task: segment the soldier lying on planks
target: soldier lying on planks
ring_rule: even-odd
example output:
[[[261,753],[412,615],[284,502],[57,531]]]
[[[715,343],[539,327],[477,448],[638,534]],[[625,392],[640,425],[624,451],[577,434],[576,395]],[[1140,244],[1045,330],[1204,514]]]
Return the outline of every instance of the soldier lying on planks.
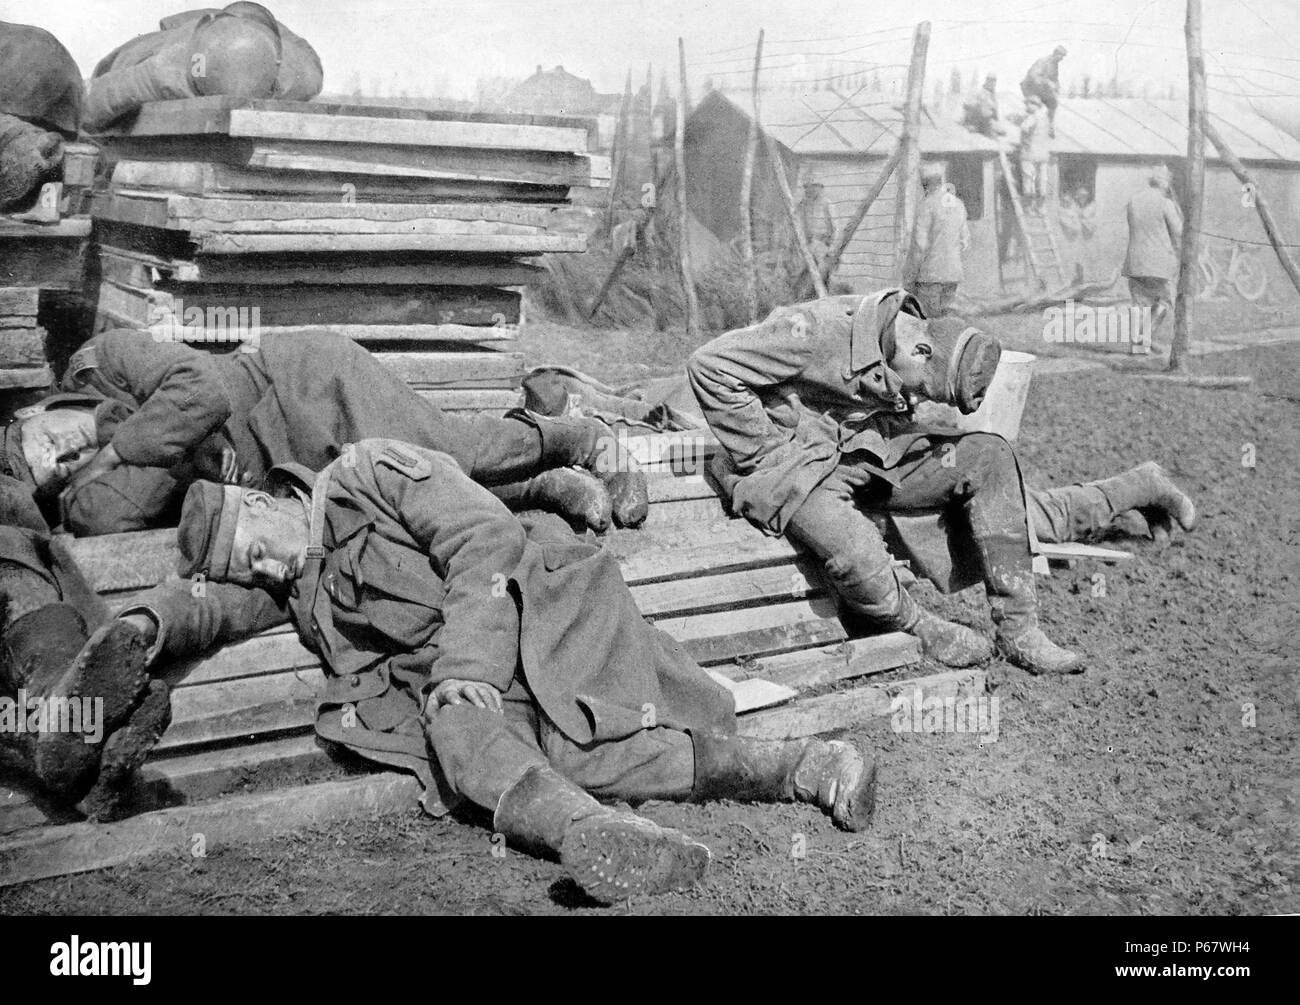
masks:
[[[186,486],[196,477],[257,486],[274,465],[291,461],[320,469],[339,455],[343,443],[379,436],[398,438],[451,454],[470,476],[516,508],[548,508],[602,531],[611,521],[627,527],[644,521],[648,505],[644,476],[630,458],[601,456],[617,439],[602,421],[582,417],[545,418],[520,409],[503,418],[449,415],[425,400],[363,348],[341,335],[262,335],[257,351],[216,355],[183,344],[155,341],[149,332],[123,329],[101,333],[72,355],[63,383],[68,390],[117,403],[116,410],[87,409],[84,398],[54,397],[24,413],[7,430],[4,449],[13,475],[34,485],[51,510],[51,521],[80,536],[121,532],[172,523]],[[592,469],[595,477],[568,467]]]
[[[884,524],[892,546],[907,553],[915,569],[946,592],[984,581],[996,628],[996,648],[1005,658],[1035,674],[1078,671],[1082,657],[1052,643],[1040,628],[1029,541],[1030,519],[1043,540],[1068,540],[1110,522],[1123,510],[1146,507],[1156,528],[1195,523],[1193,504],[1152,464],[1106,481],[1030,494],[1028,509],[1017,458],[1007,441],[990,433],[957,434],[920,425],[912,418],[912,400],[925,397],[973,413],[982,401],[1000,357],[998,341],[954,318],[927,322],[916,298],[899,288],[861,296],[840,296],[778,309],[760,324],[725,334],[693,353],[687,374],[710,426],[726,452],[715,459],[715,472],[736,510],[769,534],[787,533],[819,555],[846,611],[885,629],[917,635],[927,656],[956,667],[988,659],[993,651],[984,635],[923,610],[901,585],[878,523]]]
[[[703,845],[623,809],[607,808],[595,799],[796,800],[816,803],[848,830],[866,827],[874,805],[875,762],[842,742],[749,740],[737,736],[733,698],[695,664],[675,641],[643,620],[611,554],[573,535],[552,515],[522,523],[446,454],[391,440],[365,440],[316,475],[295,464],[277,468],[270,482],[274,494],[198,480],[187,491],[179,534],[182,577],[205,577],[198,600],[187,590],[158,590],[119,617],[148,628],[155,657],[169,660],[291,620],[304,644],[321,655],[328,677],[317,719],[316,732],[375,761],[416,773],[425,787],[424,807],[437,814],[461,799],[491,812],[494,828],[516,846],[555,854],[585,891],[604,902],[685,887],[700,878],[711,856]]]
[[[170,723],[169,687],[161,680],[151,680],[146,667],[146,639],[133,624],[107,618],[107,609],[58,542],[52,539],[28,486],[0,473],[0,698],[5,698],[10,717],[0,714],[0,766],[35,786],[58,803],[73,805],[94,819],[113,813],[121,790]],[[67,720],[56,724],[41,713],[47,708],[94,702],[93,729],[71,729]],[[91,717],[84,714],[71,717],[87,726]]]

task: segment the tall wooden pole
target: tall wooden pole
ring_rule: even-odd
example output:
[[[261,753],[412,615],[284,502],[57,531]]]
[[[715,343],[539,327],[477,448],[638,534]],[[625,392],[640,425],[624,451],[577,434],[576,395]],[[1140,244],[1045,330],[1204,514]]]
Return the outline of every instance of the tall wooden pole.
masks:
[[[912,55],[909,67],[900,144],[895,221],[896,260],[894,271],[895,280],[901,284],[911,251],[912,233],[916,212],[921,153],[919,143],[926,61],[931,31],[931,22],[920,22],[915,29]]]
[[[1169,364],[1169,371],[1178,372],[1185,370],[1192,316],[1192,285],[1199,252],[1203,197],[1206,108],[1206,83],[1201,37],[1201,0],[1187,0],[1185,30],[1189,79],[1187,169],[1183,208],[1184,221],[1174,315],[1174,329]]]
[[[741,229],[741,250],[745,275],[746,304],[751,324],[758,321],[758,277],[755,264],[752,213],[752,195],[754,168],[759,141],[760,101],[759,81],[764,37],[764,32],[760,30],[756,50],[752,83],[752,110],[741,182],[740,203]]]
[[[609,193],[609,201],[606,215],[605,230],[607,235],[611,232],[614,225],[618,199],[624,185],[628,150],[632,135],[630,124],[632,105],[632,78],[630,68],[627,73],[624,93],[622,99],[613,142],[613,163]]]
[[[1205,136],[1216,149],[1219,155],[1244,186],[1250,186],[1251,196],[1267,237],[1272,244],[1281,264],[1296,288],[1300,293],[1300,269],[1288,249],[1283,235],[1272,213],[1270,206],[1258,184],[1222,138],[1208,118],[1205,123]]]
[[[676,185],[679,225],[679,259],[684,295],[687,336],[696,342],[701,338],[700,310],[695,286],[689,239],[690,232],[687,193],[684,136],[689,106],[684,40],[679,37],[680,93],[677,120],[675,127],[675,153]]]
[[[768,133],[764,132],[765,150],[770,161],[774,175],[808,275],[811,276],[816,294],[818,298],[825,298],[828,294],[827,288],[802,228],[797,207],[794,201],[777,141]]]

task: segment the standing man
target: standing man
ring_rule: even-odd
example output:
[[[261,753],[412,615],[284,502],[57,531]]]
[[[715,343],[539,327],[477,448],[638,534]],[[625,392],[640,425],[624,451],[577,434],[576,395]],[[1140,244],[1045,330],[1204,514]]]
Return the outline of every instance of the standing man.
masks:
[[[847,829],[865,828],[874,805],[875,767],[847,742],[757,741],[737,737],[733,699],[689,658],[675,641],[643,620],[611,554],[544,523],[523,525],[445,454],[389,440],[366,440],[317,475],[293,464],[277,471],[278,495],[200,481],[189,488],[179,531],[182,573],[248,588],[213,591],[235,610],[211,612],[175,593],[150,614],[167,654],[184,653],[216,623],[248,631],[291,619],[305,645],[320,654],[330,674],[316,721],[318,733],[371,759],[415,772],[425,785],[425,808],[445,813],[446,800],[467,800],[493,813],[493,826],[518,847],[555,854],[583,889],[604,903],[688,886],[700,878],[711,856],[706,846],[626,810],[602,806],[596,799],[795,800],[816,803]]]
[[[1026,210],[1040,216],[1044,215],[1048,166],[1050,157],[1049,128],[1047,114],[1042,101],[1037,95],[1031,94],[1026,99],[1026,113],[1020,123],[1020,133],[1018,152],[1021,175],[1021,187]]]
[[[906,285],[917,296],[926,317],[935,317],[950,313],[958,285],[963,279],[962,255],[969,247],[971,239],[966,208],[952,186],[945,183],[942,167],[936,164],[924,164],[920,170],[924,196],[917,211]]]
[[[1055,138],[1054,120],[1060,92],[1059,71],[1060,63],[1067,54],[1067,50],[1061,46],[1057,46],[1052,53],[1034,62],[1021,84],[1021,89],[1025,97],[1037,96],[1046,108],[1048,116],[1048,133],[1051,138]]]
[[[798,214],[802,233],[817,263],[819,267],[835,242],[836,228],[832,207],[824,195],[824,186],[809,166],[803,188],[804,194],[798,206]]]
[[[1070,673],[1081,667],[1081,657],[1052,643],[1040,628],[1023,487],[1016,456],[1006,440],[986,432],[962,435],[921,427],[910,415],[914,397],[953,402],[964,415],[977,410],[996,368],[1001,347],[989,335],[946,318],[928,325],[916,298],[899,288],[861,296],[839,296],[777,309],[762,323],[722,335],[698,350],[688,359],[688,376],[706,419],[724,449],[714,469],[735,510],[770,535],[786,533],[819,556],[846,612],[866,619],[878,628],[915,634],[925,655],[952,666],[969,666],[991,657],[993,649],[983,635],[924,610],[900,583],[877,522],[878,517],[921,574],[947,592],[983,581],[995,623],[997,648],[1007,660],[1034,673]],[[933,514],[942,511],[942,524],[926,523],[924,534],[910,535],[908,517]]]
[[[1122,273],[1127,277],[1133,303],[1139,307],[1152,309],[1152,331],[1156,330],[1172,307],[1171,281],[1177,274],[1179,249],[1182,238],[1182,216],[1172,196],[1169,168],[1162,164],[1153,169],[1147,187],[1133,196],[1127,204],[1128,245]]]

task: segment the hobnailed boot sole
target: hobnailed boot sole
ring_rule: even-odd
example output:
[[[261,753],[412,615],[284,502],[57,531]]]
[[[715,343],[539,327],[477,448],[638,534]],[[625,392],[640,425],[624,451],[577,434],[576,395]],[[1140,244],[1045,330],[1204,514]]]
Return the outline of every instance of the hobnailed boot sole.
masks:
[[[597,814],[572,824],[565,833],[560,850],[561,863],[579,886],[592,898],[604,904],[617,903],[634,896],[686,890],[700,881],[711,859],[711,853],[706,846],[675,830],[661,827],[648,820],[612,814]]]
[[[612,504],[612,517],[617,527],[628,528],[637,527],[645,521],[648,515],[649,504],[648,487],[645,474],[641,471],[618,472],[602,479]]]
[[[149,684],[148,694],[132,713],[126,723],[109,738],[103,747],[98,778],[89,793],[78,805],[79,811],[92,821],[112,820],[117,814],[132,777],[171,723],[170,687],[161,680],[152,680]]]
[[[105,737],[109,737],[124,723],[148,687],[149,680],[145,662],[147,648],[140,632],[124,622],[113,621],[95,631],[71,665],[50,692],[50,697],[77,697],[103,700],[100,725]],[[37,776],[53,793],[64,798],[70,798],[99,760],[102,744],[86,743],[84,733],[50,732],[40,735],[35,746],[34,761]]]

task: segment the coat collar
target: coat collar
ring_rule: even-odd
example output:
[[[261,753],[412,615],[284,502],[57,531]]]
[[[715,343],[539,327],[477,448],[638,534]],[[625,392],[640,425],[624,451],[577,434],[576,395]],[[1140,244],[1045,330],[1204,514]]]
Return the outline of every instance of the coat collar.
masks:
[[[924,312],[915,297],[900,287],[894,287],[873,292],[864,296],[854,315],[850,335],[850,366],[853,373],[858,374],[876,365],[886,363],[887,352],[893,348],[883,343],[892,339],[893,320],[904,305],[918,317],[925,319]]]

